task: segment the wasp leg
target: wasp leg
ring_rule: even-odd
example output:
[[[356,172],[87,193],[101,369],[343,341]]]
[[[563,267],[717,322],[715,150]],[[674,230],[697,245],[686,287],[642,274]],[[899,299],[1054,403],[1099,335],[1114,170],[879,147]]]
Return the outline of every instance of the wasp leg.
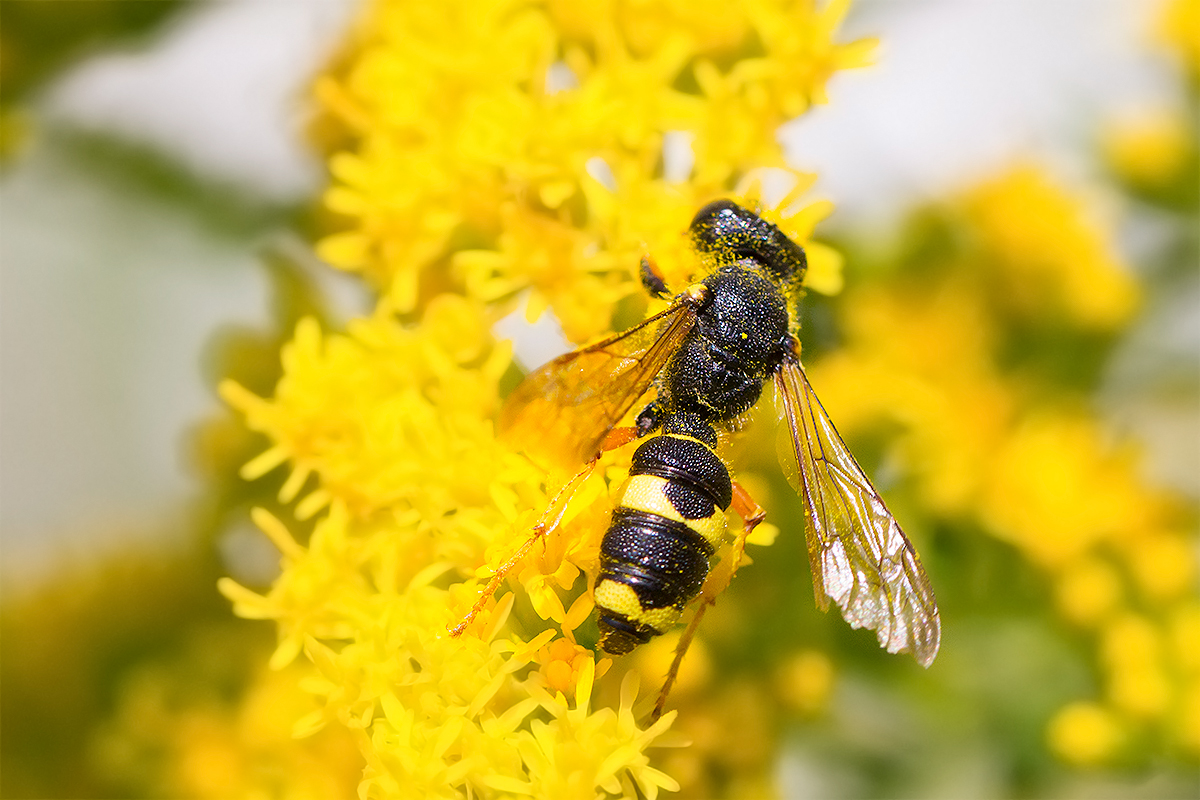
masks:
[[[625,427],[612,429],[602,443],[600,452],[583,466],[554,496],[539,520],[533,527],[531,536],[502,564],[495,571],[473,607],[460,622],[448,631],[453,638],[459,637],[478,615],[509,573],[526,557],[535,544],[557,528],[568,506],[578,489],[594,470],[602,454],[635,440],[639,435],[637,427]]]
[[[636,440],[645,434],[639,426],[630,426],[626,427],[619,427],[611,429],[601,443],[600,451],[591,462],[592,466],[602,454],[611,450],[616,449]]]
[[[743,531],[741,535],[743,539],[751,533],[765,518],[766,512],[750,495],[748,491],[739,483],[735,481],[733,485],[733,498],[732,505],[733,509],[743,520]]]
[[[481,611],[487,602],[499,588],[508,573],[524,559],[535,544],[557,528],[570,501],[582,483],[593,471],[598,461],[598,457],[590,461],[558,491],[539,520],[532,528],[532,534],[506,561],[497,568],[475,604],[462,620],[449,630],[450,635],[456,638],[460,636]]]
[[[658,266],[648,254],[642,256],[640,263],[640,276],[643,286],[649,294],[658,299],[665,299],[669,297],[669,292],[663,275]]]
[[[677,644],[675,655],[662,689],[649,720],[652,724],[661,717],[670,691],[677,677],[680,666],[702,618],[709,607],[715,604],[717,597],[729,586],[743,558],[747,536],[766,518],[765,510],[757,504],[743,486],[735,481],[733,485],[733,498],[732,507],[743,519],[743,528],[735,538],[729,553],[707,578],[701,590],[700,601],[692,618]]]

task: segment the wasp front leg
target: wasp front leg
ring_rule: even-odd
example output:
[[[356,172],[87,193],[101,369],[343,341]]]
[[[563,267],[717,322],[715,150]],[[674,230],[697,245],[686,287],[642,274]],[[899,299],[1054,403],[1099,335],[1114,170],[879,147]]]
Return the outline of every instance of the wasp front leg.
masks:
[[[670,296],[664,275],[652,258],[647,254],[640,259],[640,278],[643,286],[650,295],[659,299],[666,299]]]
[[[742,485],[735,481],[733,485],[733,501],[731,507],[743,520],[742,530],[735,537],[729,553],[708,576],[702,588],[696,611],[677,644],[674,658],[661,691],[650,718],[650,722],[656,721],[662,715],[668,695],[677,677],[683,658],[690,646],[700,622],[708,608],[715,604],[717,597],[729,586],[743,558],[747,538],[765,518],[766,512],[750,495]]]

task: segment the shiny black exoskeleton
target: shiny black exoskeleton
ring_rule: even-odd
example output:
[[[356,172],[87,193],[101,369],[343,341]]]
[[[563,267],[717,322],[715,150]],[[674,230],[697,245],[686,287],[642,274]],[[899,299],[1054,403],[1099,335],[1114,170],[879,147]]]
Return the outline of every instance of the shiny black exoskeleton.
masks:
[[[638,416],[639,431],[654,434],[635,451],[631,471],[601,545],[601,569],[595,592],[601,634],[600,645],[609,654],[624,654],[674,625],[686,604],[696,597],[709,571],[709,560],[725,538],[725,515],[733,496],[730,474],[716,452],[719,431],[730,427],[759,400],[765,380],[775,372],[789,351],[806,262],[804,251],[775,225],[729,200],[717,200],[696,213],[689,229],[694,246],[711,268],[700,284],[693,327],[657,379],[657,399]],[[662,282],[643,264],[643,280],[651,294],[661,294]]]

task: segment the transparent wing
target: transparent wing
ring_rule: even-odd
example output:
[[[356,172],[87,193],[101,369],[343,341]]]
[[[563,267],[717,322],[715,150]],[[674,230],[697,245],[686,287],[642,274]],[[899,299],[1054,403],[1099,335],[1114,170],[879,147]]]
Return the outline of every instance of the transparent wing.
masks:
[[[694,306],[686,300],[680,300],[669,308],[626,331],[557,358],[530,374],[510,395],[500,413],[499,429],[504,439],[519,446],[537,460],[573,470],[596,455],[607,433],[622,419],[682,344],[695,322]]]
[[[779,457],[790,482],[801,496],[805,509],[806,538],[817,604],[824,611],[832,598],[851,627],[875,629],[880,645],[892,653],[909,652],[926,668],[933,662],[940,646],[940,619],[933,590],[915,550],[837,432],[809,383],[796,354],[786,359],[774,376],[781,415],[788,425],[780,430]]]

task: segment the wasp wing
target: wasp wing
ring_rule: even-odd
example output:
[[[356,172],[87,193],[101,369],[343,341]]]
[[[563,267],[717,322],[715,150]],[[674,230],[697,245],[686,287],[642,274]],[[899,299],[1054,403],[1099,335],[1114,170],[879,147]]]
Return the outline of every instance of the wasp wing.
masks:
[[[535,460],[573,470],[597,455],[608,432],[622,419],[678,349],[696,322],[695,306],[683,298],[669,308],[626,331],[557,358],[527,376],[506,401],[500,413],[499,428],[503,438],[524,448]]]
[[[909,652],[926,668],[933,662],[940,645],[940,620],[934,593],[916,551],[844,443],[812,389],[796,353],[786,359],[774,376],[780,412],[787,422],[787,431],[780,430],[779,456],[789,481],[802,497],[805,508],[806,538],[817,604],[826,611],[831,598],[840,607],[843,617],[853,627],[875,629],[880,645],[892,653]]]

